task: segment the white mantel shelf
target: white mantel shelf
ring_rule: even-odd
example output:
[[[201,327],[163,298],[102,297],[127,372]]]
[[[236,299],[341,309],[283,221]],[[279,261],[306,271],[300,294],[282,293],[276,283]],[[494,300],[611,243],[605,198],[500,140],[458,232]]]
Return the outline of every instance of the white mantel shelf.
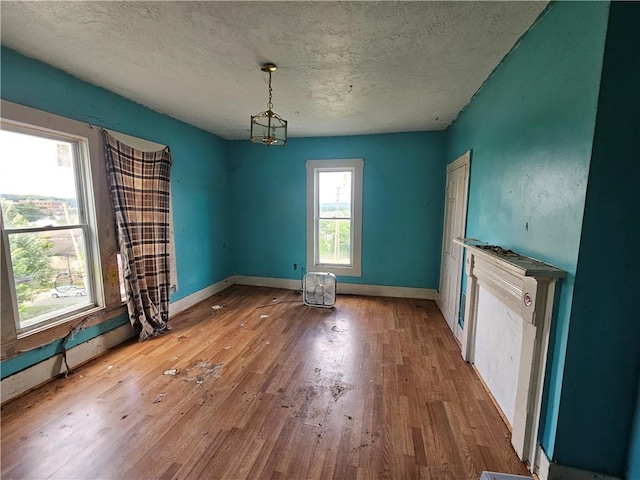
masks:
[[[520,459],[530,464],[533,471],[537,470],[540,451],[536,443],[538,432],[543,384],[556,282],[566,276],[566,272],[540,261],[494,245],[489,245],[478,240],[457,238],[454,242],[464,247],[466,252],[465,267],[467,278],[467,295],[462,343],[462,356],[466,362],[475,363],[480,286],[521,318],[522,334],[512,426],[512,443]],[[488,312],[487,318],[492,318],[493,312]]]
[[[523,276],[541,277],[548,278],[565,278],[566,272],[546,263],[537,260],[530,257],[524,256],[498,246],[487,244],[476,239],[458,238],[453,241],[478,255],[482,255],[495,258],[512,266],[514,270]]]

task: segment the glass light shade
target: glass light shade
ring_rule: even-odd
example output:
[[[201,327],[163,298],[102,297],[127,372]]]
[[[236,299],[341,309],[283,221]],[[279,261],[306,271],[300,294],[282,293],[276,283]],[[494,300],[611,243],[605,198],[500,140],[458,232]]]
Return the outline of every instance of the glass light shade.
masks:
[[[251,116],[251,133],[250,140],[254,143],[263,144],[269,146],[284,146],[287,140],[287,121],[282,119],[280,116],[270,110]]]

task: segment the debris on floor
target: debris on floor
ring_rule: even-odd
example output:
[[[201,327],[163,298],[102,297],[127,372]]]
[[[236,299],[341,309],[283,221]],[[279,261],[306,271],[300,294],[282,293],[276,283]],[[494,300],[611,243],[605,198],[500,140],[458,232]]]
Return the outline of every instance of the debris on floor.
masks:
[[[337,381],[330,387],[330,391],[332,398],[333,396],[334,401],[336,401],[341,397],[348,391],[352,389],[353,388],[349,385],[343,384],[342,382],[338,381]]]
[[[330,329],[335,332],[340,333],[344,332],[345,331],[341,329],[336,326],[334,326]]]
[[[198,360],[196,363],[189,367],[180,370],[174,369],[165,370],[164,375],[172,376],[186,382],[193,382],[199,385],[203,384],[207,377],[212,378],[221,378],[222,374],[222,368],[225,363],[214,363]]]
[[[107,370],[109,370],[113,369],[113,365],[109,365],[107,368]]]
[[[245,326],[245,323],[242,323],[238,326],[241,328]]]
[[[228,345],[224,347],[224,350],[228,350],[232,347],[229,345]]]
[[[359,447],[355,447],[352,449],[352,453],[355,453],[360,450],[368,446],[370,444],[366,443],[363,443],[358,446]]]
[[[154,399],[153,403],[159,403],[163,402],[166,396],[166,394],[165,393],[161,393]]]
[[[187,338],[187,337],[183,335],[183,336],[178,337],[178,341],[182,342],[183,341]]]
[[[227,306],[224,304],[216,304],[218,305],[213,305],[212,308],[214,310],[218,310],[223,308]]]
[[[262,314],[258,317],[261,319],[265,319],[269,317],[269,315],[267,314]]]
[[[195,366],[201,369],[204,374],[211,376],[215,378],[220,378],[221,374],[220,370],[224,364],[220,363],[214,363],[200,362]]]

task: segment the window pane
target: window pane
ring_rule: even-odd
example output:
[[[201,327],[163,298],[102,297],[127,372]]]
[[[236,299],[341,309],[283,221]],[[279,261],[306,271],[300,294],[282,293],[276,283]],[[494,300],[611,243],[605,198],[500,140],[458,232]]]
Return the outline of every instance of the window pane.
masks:
[[[334,264],[347,265],[351,264],[351,221],[347,219],[337,219],[333,220],[319,220],[319,234],[318,238],[319,244],[319,264]]]
[[[85,272],[85,244],[81,228],[45,232],[29,233],[12,233],[8,235],[21,328],[31,325],[85,305],[91,305],[91,300],[87,288]]]
[[[338,172],[318,172],[319,213],[320,217],[329,217],[333,218],[338,217],[351,218],[351,195],[352,171],[340,171]]]
[[[4,130],[0,133],[0,198],[5,228],[12,229],[53,225],[63,225],[78,224],[78,206],[74,166],[74,143],[40,137]]]

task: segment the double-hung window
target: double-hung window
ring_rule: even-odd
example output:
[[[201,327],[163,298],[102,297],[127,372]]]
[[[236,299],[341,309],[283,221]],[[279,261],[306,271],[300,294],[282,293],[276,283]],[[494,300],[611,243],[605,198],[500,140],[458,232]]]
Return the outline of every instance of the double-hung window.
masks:
[[[347,160],[309,160],[306,165],[307,171],[307,270],[312,271],[320,271],[333,273],[337,275],[354,276],[361,276],[362,197],[363,159],[349,159]]]
[[[98,247],[95,232],[95,218],[88,139],[69,133],[3,119],[0,132],[0,197],[1,211],[0,222],[6,267],[11,307],[18,335],[46,327],[91,309],[101,304]]]

